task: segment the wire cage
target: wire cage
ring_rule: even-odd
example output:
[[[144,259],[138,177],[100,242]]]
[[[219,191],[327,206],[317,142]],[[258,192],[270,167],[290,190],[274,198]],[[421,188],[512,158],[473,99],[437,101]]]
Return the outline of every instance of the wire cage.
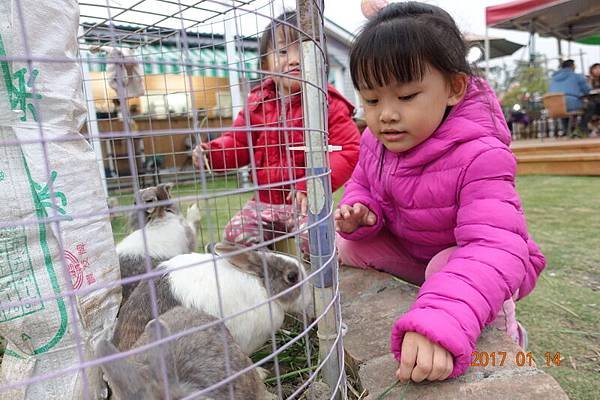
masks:
[[[3,78],[0,88],[0,201],[0,334],[4,339],[0,392],[12,398],[228,398],[313,398],[314,383],[327,384],[326,398],[346,398],[341,319],[332,217],[332,197],[327,156],[326,77],[322,1],[278,2],[274,0],[109,0],[47,1],[20,0],[1,2],[0,12],[8,17],[0,29],[0,61]],[[249,97],[274,72],[265,69],[264,61],[271,54],[284,54],[292,45],[299,49],[297,74],[274,73],[302,86],[302,119],[296,120],[285,108],[293,94],[277,92],[278,126],[256,123],[249,117]],[[283,208],[263,208],[265,196],[295,196],[299,181],[307,187],[307,210],[294,203]],[[226,150],[207,148],[205,143],[231,133],[237,139],[226,164],[213,161]],[[261,47],[260,37],[283,26],[284,40],[274,40],[268,54]],[[277,215],[272,221],[246,226],[240,210],[250,215]],[[264,164],[255,155],[287,160],[282,168]],[[285,10],[293,10],[296,23],[276,19]],[[247,234],[250,239],[242,245],[228,243],[233,237]],[[276,141],[255,142],[259,135],[277,137]]]

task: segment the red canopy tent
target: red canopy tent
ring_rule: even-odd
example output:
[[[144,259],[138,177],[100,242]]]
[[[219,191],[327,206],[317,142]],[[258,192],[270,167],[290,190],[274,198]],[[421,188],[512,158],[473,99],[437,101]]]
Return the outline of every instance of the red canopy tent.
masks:
[[[486,25],[490,27],[535,32],[543,36],[549,36],[564,40],[573,40],[584,39],[594,35],[600,34],[600,1],[596,0],[519,0],[486,8]]]
[[[559,55],[562,55],[561,40],[576,41],[591,44],[595,43],[600,37],[600,0],[518,0],[486,8],[486,32],[488,27],[526,31],[531,33],[530,40],[530,54],[534,54],[534,33],[557,38]]]

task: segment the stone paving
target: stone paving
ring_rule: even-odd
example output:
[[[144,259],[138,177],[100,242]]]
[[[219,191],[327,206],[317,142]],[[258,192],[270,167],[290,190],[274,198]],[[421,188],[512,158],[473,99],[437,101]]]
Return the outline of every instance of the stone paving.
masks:
[[[567,396],[554,379],[549,375],[533,366],[517,367],[516,356],[522,349],[501,332],[494,329],[486,329],[479,339],[477,346],[477,351],[490,353],[502,351],[508,353],[503,366],[471,367],[468,372],[459,378],[443,382],[395,385],[394,372],[398,366],[389,349],[389,337],[392,324],[399,315],[407,310],[417,293],[418,288],[395,278],[388,274],[346,267],[340,267],[340,273],[343,319],[348,328],[344,341],[347,362],[358,374],[363,389],[367,390],[369,394],[366,399],[371,400],[382,399],[381,395],[391,388],[383,398],[387,399],[426,400],[442,399],[447,400],[493,399],[522,400],[568,400]]]

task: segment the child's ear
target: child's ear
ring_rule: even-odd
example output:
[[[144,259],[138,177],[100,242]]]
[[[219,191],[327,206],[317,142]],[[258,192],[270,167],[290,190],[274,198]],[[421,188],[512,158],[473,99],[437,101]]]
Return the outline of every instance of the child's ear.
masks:
[[[453,106],[460,102],[463,98],[466,92],[467,87],[468,83],[468,76],[463,73],[458,73],[453,75],[449,82],[450,88],[450,92],[449,97],[447,103],[448,106]]]

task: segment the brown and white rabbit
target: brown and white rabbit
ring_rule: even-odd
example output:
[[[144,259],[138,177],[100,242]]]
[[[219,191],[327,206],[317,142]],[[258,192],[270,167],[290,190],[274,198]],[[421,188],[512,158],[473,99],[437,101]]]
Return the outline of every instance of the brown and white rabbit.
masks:
[[[226,256],[235,252],[239,253],[225,258],[216,259],[212,254],[202,254],[194,253],[177,256],[159,266],[165,273],[155,281],[159,313],[163,313],[178,305],[194,308],[220,318],[219,292],[217,288],[217,274],[224,317],[239,313],[241,314],[224,322],[244,353],[251,354],[267,342],[273,332],[279,329],[283,323],[286,312],[311,314],[312,297],[309,281],[287,292],[271,302],[271,311],[268,303],[252,309],[251,308],[269,299],[268,286],[273,296],[291,288],[307,277],[303,264],[293,257],[261,250],[249,250],[237,245],[219,242],[215,247],[215,253]],[[145,325],[151,318],[149,282],[143,281],[134,291],[122,308],[116,326],[113,341],[121,350],[129,349],[143,331]],[[266,266],[267,276],[263,266]]]
[[[122,278],[135,276],[146,272],[145,261],[147,253],[154,269],[160,262],[168,260],[176,255],[188,253],[194,251],[196,246],[196,236],[201,216],[198,208],[194,203],[187,211],[186,219],[180,215],[175,204],[169,203],[146,208],[142,228],[138,223],[139,219],[137,213],[131,215],[130,224],[135,230],[121,241],[116,247],[119,260]],[[140,190],[140,197],[143,205],[149,205],[153,203],[171,200],[172,183],[168,183]],[[123,304],[139,282],[133,282],[122,286]],[[146,246],[144,246],[144,234],[145,230]]]
[[[165,363],[170,397],[175,400],[186,397],[220,382],[229,376],[251,366],[252,362],[248,356],[243,353],[221,322],[202,330],[196,331],[163,344],[153,348],[123,359],[101,364],[102,369],[113,393],[112,399],[117,400],[133,399],[156,400],[164,398],[164,384],[160,364],[161,352]],[[200,311],[179,306],[172,309],[147,324],[144,332],[135,343],[136,348],[180,332],[212,323],[218,319]],[[230,399],[230,384],[234,399],[262,400],[266,398],[266,389],[257,370],[252,369],[225,385],[200,396],[201,399]],[[118,353],[114,345],[106,340],[101,340],[96,347],[96,357],[104,357]],[[227,370],[225,357],[229,358],[229,375]],[[160,338],[156,336],[157,328],[160,332]]]

